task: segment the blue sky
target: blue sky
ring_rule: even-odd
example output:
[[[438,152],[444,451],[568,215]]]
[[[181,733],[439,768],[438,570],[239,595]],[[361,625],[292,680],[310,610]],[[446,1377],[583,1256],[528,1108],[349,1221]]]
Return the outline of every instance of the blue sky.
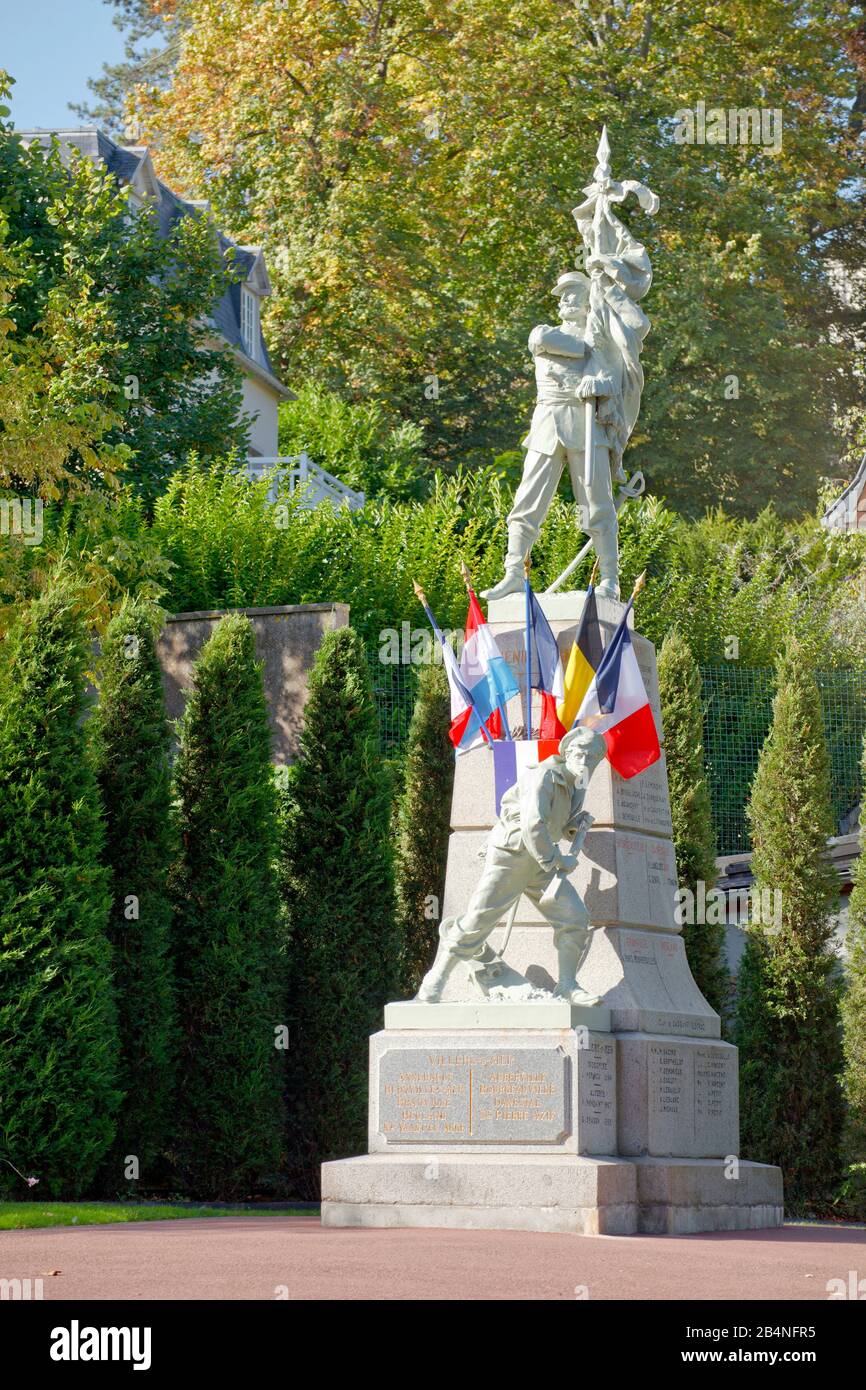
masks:
[[[88,99],[87,79],[100,75],[103,63],[119,61],[123,56],[123,37],[111,22],[116,9],[102,0],[0,0],[0,65],[16,79],[11,98],[12,121],[17,128],[66,127],[82,124],[69,109],[69,103]]]

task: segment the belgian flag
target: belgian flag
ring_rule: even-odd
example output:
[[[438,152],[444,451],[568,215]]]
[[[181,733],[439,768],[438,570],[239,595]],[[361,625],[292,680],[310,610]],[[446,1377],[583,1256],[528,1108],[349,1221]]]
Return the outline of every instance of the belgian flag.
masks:
[[[568,661],[564,683],[564,696],[557,709],[560,721],[567,730],[573,726],[582,702],[600,664],[604,650],[598,617],[594,586],[590,581],[577,632]]]

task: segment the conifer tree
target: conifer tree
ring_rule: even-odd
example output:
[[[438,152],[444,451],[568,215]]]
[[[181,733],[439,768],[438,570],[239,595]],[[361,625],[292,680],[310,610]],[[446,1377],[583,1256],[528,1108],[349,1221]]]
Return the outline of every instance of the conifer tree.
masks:
[[[740,1049],[742,1148],[753,1159],[782,1166],[787,1200],[795,1208],[828,1198],[838,1175],[842,1110],[838,980],[830,944],[832,929],[830,916],[838,890],[835,875],[826,858],[827,839],[834,832],[829,767],[818,688],[793,639],[780,660],[772,724],[759,759],[748,811],[753,847],[754,894],[762,919],[751,922],[741,966],[737,1012],[737,1039]]]
[[[435,953],[444,887],[454,773],[454,749],[448,737],[450,722],[450,703],[447,679],[441,665],[431,664],[420,669],[417,695],[410,726],[401,793],[396,818],[396,904],[401,963],[400,982],[404,994],[414,994]]]
[[[94,755],[105,815],[105,862],[110,872],[111,906],[108,926],[118,1011],[120,1083],[125,1096],[118,1119],[117,1138],[103,1172],[108,1191],[126,1190],[131,1176],[147,1185],[154,1180],[154,1166],[167,1144],[172,1097],[174,1042],[168,877],[173,855],[170,735],[164,709],[161,673],[155,646],[157,612],[143,603],[128,599],[106,630],[99,672],[100,699],[93,725]],[[137,1159],[134,1171],[128,1161]]]
[[[362,642],[351,628],[326,633],[311,671],[299,760],[293,769],[283,801],[282,880],[288,920],[290,1038],[288,1104],[290,1173],[296,1190],[308,1196],[317,1192],[320,1162],[365,1151],[369,1035],[382,1027],[382,1009],[396,989],[398,957],[393,885],[393,859],[389,836],[391,779],[378,755],[376,714]]]
[[[83,727],[88,641],[70,589],[53,587],[27,606],[4,644],[4,665],[0,685],[0,1099],[0,1192],[21,1194],[22,1183],[11,1168],[39,1180],[38,1194],[73,1198],[87,1191],[111,1142],[120,1095],[117,1086],[118,1047],[107,928],[109,891],[102,860],[103,834],[98,789],[87,756]]]
[[[714,829],[704,761],[702,690],[700,671],[687,641],[675,628],[670,631],[662,645],[658,662],[658,679],[679,888],[690,891],[696,902],[699,882],[704,882],[706,894],[716,882]],[[705,998],[718,1013],[725,1014],[728,993],[728,977],[723,957],[724,923],[686,921],[683,925],[683,938],[691,971]]]
[[[866,738],[864,738],[861,790],[860,853],[855,866],[848,910],[846,987],[842,1007],[844,1055],[845,1059],[844,1082],[847,1110],[844,1137],[844,1157],[848,1164],[866,1165]],[[861,1185],[866,1187],[866,1178]]]
[[[282,967],[278,894],[275,875],[276,798],[270,759],[270,736],[260,665],[255,658],[253,630],[245,617],[234,613],[223,619],[195,662],[194,683],[182,720],[176,782],[181,848],[171,879],[174,912],[173,951],[180,1033],[176,1145],[180,1170],[191,1191],[202,1197],[239,1198],[273,1180],[280,1166],[283,1122]]]

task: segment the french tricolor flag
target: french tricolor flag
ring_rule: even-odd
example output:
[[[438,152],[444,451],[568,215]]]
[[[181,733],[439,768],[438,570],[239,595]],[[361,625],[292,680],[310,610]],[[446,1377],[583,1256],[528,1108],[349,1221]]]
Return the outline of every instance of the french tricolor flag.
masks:
[[[536,767],[542,762],[559,751],[559,738],[552,739],[503,741],[493,745],[496,816],[500,813],[502,798],[527,770]]]
[[[605,738],[608,760],[621,777],[629,779],[637,775],[660,758],[660,746],[655,722],[628,628],[630,601],[580,706],[575,723],[591,727]]]
[[[453,743],[463,751],[484,737],[478,725],[479,715],[492,740],[502,739],[504,720],[506,738],[511,738],[507,723],[506,708],[508,701],[519,694],[519,686],[499,648],[482,612],[474,591],[469,588],[469,602],[460,667],[461,681],[471,700],[471,706],[452,724],[451,737]]]

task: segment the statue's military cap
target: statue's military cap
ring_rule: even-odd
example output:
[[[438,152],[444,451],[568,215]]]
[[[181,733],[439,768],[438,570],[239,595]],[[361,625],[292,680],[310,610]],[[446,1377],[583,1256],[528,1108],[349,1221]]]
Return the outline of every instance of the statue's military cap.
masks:
[[[565,291],[577,285],[582,285],[588,293],[590,288],[591,283],[587,275],[580,271],[575,270],[564,273],[560,276],[556,284],[551,293],[559,297],[563,295]]]

